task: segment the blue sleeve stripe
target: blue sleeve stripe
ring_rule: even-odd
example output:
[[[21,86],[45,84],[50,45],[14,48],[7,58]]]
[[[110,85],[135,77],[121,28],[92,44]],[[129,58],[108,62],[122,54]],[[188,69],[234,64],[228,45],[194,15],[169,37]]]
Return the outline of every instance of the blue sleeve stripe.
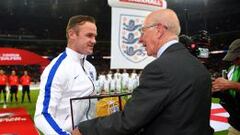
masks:
[[[51,96],[51,87],[53,79],[58,68],[62,62],[66,57],[67,56],[66,52],[63,52],[61,56],[57,59],[56,63],[55,63],[50,71],[45,87],[45,92],[43,104],[43,108],[42,113],[45,118],[53,129],[60,135],[67,135],[67,133],[62,130],[57,124],[52,117],[48,112],[49,104]]]

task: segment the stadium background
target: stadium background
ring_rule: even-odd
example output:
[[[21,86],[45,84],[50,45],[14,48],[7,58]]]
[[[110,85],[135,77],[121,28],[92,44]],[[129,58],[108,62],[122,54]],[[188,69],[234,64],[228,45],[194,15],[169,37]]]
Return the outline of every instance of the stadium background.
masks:
[[[97,45],[96,43],[94,54],[88,58],[95,65],[99,73],[103,71],[108,72],[110,65],[110,59],[104,59],[104,56],[110,56],[111,30],[111,9],[108,5],[106,0],[26,0],[2,0],[0,3],[0,15],[1,19],[0,24],[0,47],[9,47],[25,49],[36,53],[42,56],[47,56],[50,60],[56,56],[66,48],[65,27],[70,16],[78,14],[87,14],[95,17],[97,21],[98,30]],[[181,33],[193,38],[199,36],[199,31],[204,30],[208,32],[210,38],[208,43],[210,51],[221,50],[226,50],[231,42],[235,39],[240,37],[240,1],[238,0],[166,0],[168,4],[168,7],[176,11],[180,19],[182,29]],[[220,74],[222,69],[226,68],[229,63],[222,62],[221,60],[225,53],[220,53],[216,54],[212,54],[206,61],[206,65],[212,74]],[[0,66],[5,70],[8,75],[12,69],[22,71],[24,68],[29,70],[34,82],[39,82],[40,70],[38,65],[33,65],[29,66],[25,65],[15,65],[13,66]],[[34,103],[30,104],[24,104],[23,106],[27,107],[31,115],[33,115],[34,109]],[[31,94],[37,95],[37,90]]]

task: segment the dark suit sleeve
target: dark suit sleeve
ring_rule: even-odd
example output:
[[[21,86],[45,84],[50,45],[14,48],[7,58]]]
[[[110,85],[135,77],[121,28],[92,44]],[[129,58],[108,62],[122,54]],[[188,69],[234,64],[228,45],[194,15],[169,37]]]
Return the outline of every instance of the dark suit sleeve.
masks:
[[[132,134],[136,132],[145,126],[147,126],[155,117],[161,113],[161,111],[166,105],[169,101],[169,82],[166,73],[162,72],[160,68],[157,64],[150,63],[144,70],[142,75],[140,79],[140,85],[134,91],[131,99],[127,103],[124,109],[124,111],[120,112],[113,113],[112,115],[105,117],[98,118],[80,123],[78,126],[83,135],[125,135]]]

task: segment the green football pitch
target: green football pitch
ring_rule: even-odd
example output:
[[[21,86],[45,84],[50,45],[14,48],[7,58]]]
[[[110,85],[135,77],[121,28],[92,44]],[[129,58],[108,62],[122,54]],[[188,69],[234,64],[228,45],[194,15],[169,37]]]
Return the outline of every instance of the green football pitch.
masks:
[[[26,108],[26,109],[31,116],[33,120],[33,118],[35,110],[35,106],[39,91],[40,90],[31,90],[31,92],[30,93],[32,102],[30,103],[28,102],[27,95],[25,95],[24,103],[21,103],[21,97],[22,93],[20,90],[18,93],[18,104],[17,102],[16,104],[14,99],[12,103],[8,103],[7,106],[7,108],[19,107],[23,107]],[[221,132],[217,132],[213,135],[227,135],[227,131],[223,131]],[[214,104],[215,103],[218,102],[218,99],[213,99]]]

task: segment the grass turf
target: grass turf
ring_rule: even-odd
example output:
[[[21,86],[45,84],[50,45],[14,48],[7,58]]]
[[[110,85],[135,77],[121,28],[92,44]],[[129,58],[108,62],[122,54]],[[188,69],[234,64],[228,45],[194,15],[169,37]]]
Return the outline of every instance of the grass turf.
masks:
[[[26,108],[26,109],[31,116],[32,118],[33,119],[35,111],[35,106],[39,92],[39,90],[31,90],[30,93],[32,102],[30,104],[28,101],[27,96],[25,93],[24,103],[21,103],[21,101],[22,91],[19,91],[18,94],[18,104],[17,102],[16,104],[14,99],[12,103],[7,102],[9,103],[7,103],[7,108],[22,107]],[[220,132],[215,132],[214,135],[227,135],[227,131],[222,131]],[[214,103],[218,103],[219,101],[220,100],[216,98],[212,98],[212,102]],[[2,95],[1,96],[2,98]]]
[[[7,109],[8,108],[23,107],[26,108],[26,109],[31,116],[33,118],[35,111],[35,106],[39,91],[40,90],[31,90],[30,93],[31,101],[33,102],[29,103],[28,101],[27,94],[25,94],[24,103],[21,103],[22,93],[22,91],[19,91],[18,94],[18,103],[15,102],[15,98],[13,96],[13,101],[14,102],[10,103],[10,99],[8,99],[7,105]],[[4,95],[1,95],[1,99],[3,96]],[[2,106],[3,108],[3,104],[1,104]],[[8,97],[10,98],[10,96]]]

